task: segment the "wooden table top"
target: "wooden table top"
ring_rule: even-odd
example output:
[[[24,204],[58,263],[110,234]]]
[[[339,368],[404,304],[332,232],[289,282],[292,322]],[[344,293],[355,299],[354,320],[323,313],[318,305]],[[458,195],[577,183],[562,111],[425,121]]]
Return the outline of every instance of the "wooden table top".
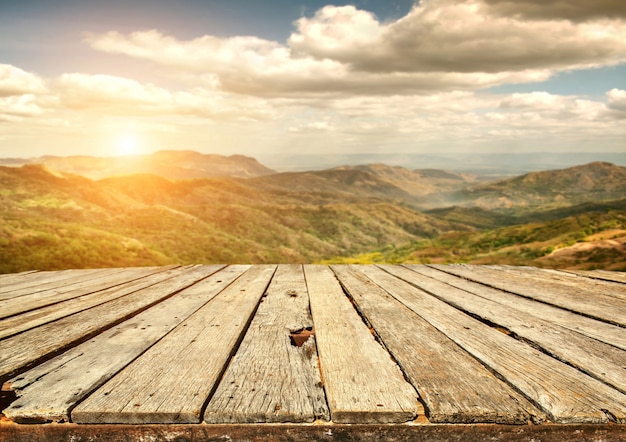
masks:
[[[470,430],[482,435],[494,433],[502,440],[523,434],[579,435],[592,434],[587,440],[626,437],[626,274],[601,271],[574,272],[503,266],[435,265],[199,265],[195,266],[53,271],[0,275],[0,381],[2,385],[0,439],[40,435],[82,438],[101,428],[132,428],[145,431],[181,431],[206,436],[214,430],[252,440],[266,430],[277,440],[296,440],[341,434],[364,435],[377,429],[416,440],[416,435],[437,431],[459,436]]]

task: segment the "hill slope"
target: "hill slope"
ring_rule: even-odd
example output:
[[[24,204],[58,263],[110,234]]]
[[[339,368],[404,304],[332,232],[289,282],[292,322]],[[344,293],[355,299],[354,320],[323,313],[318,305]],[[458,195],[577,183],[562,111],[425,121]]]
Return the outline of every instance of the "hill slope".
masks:
[[[0,273],[20,270],[200,263],[273,262],[455,262],[525,264],[556,267],[626,269],[626,168],[604,163],[591,163],[586,166],[531,174],[487,184],[473,184],[470,190],[450,192],[474,181],[472,177],[431,170],[411,170],[381,165],[342,167],[323,171],[275,174],[249,178],[205,178],[174,180],[151,174],[119,176],[95,181],[82,176],[48,171],[44,166],[0,167]],[[451,199],[451,194],[463,204],[421,212],[415,208]]]
[[[65,157],[47,156],[31,159],[0,159],[0,165],[41,164],[52,170],[84,176],[93,179],[98,179],[120,175],[129,175],[141,173],[153,174],[172,179],[186,179],[212,177],[240,177],[244,178],[267,175],[275,172],[259,163],[256,159],[240,155],[227,156],[203,154],[192,151],[161,151],[148,155],[143,155],[116,157],[105,157],[75,156]]]
[[[341,263],[396,262],[430,263],[454,263],[527,265],[556,268],[589,269],[600,269],[626,271],[626,199],[600,203],[588,203],[552,211],[535,213],[527,215],[528,222],[507,217],[505,227],[497,227],[498,214],[475,208],[459,208],[429,211],[429,214],[458,222],[464,220],[476,225],[489,226],[480,231],[470,230],[444,233],[435,238],[417,241],[397,247],[385,247],[369,253],[350,257],[338,257],[324,262]]]
[[[261,262],[310,262],[331,256],[353,254],[390,244],[403,243],[420,238],[433,237],[443,231],[452,229],[451,224],[386,201],[355,198],[347,203],[319,203],[303,202],[297,193],[291,196],[258,189],[255,183],[221,178],[174,181],[152,175],[118,177],[97,181],[73,175],[53,174],[39,166],[30,165],[19,168],[0,167],[0,272],[13,272],[28,269],[56,269],[72,267],[159,265],[170,263]]]
[[[610,163],[596,162],[565,169],[529,173],[521,176],[481,185],[457,193],[453,196],[458,205],[471,205],[489,209],[493,209],[512,214],[528,213],[540,209],[544,210],[554,208],[572,206],[585,202],[614,200],[623,197],[626,193],[626,167],[617,166]]]
[[[344,166],[320,171],[292,172],[281,173],[255,178],[251,180],[259,188],[273,191],[279,194],[299,194],[301,198],[331,202],[347,201],[364,198],[391,201],[408,205],[415,208],[429,206],[431,198],[439,200],[439,194],[461,189],[478,181],[478,177],[465,174],[457,174],[440,170],[410,170],[402,167],[379,164],[370,164],[359,166]]]

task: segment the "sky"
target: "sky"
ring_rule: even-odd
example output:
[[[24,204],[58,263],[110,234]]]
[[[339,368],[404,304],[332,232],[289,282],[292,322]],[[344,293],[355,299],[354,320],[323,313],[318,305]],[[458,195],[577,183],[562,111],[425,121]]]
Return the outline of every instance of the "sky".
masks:
[[[105,156],[146,153],[165,149],[254,156],[308,154],[328,155],[360,153],[397,154],[626,152],[626,0],[368,0],[331,2],[296,0],[0,0],[0,157],[35,157],[43,155],[82,155]]]

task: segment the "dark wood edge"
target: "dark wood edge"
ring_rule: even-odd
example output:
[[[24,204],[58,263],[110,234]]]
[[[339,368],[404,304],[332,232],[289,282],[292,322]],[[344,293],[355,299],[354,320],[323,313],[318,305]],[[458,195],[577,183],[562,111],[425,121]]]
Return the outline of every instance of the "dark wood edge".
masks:
[[[473,424],[468,425],[448,424],[407,425],[319,424],[265,424],[219,425],[194,424],[188,425],[113,425],[41,424],[32,425],[22,424],[1,424],[0,429],[0,440],[4,442],[67,441],[79,442],[96,440],[100,442],[151,440],[156,441],[165,440],[179,442],[208,441],[313,441],[413,441],[417,442],[462,441],[467,442],[488,440],[493,441],[540,441],[544,442],[581,441],[611,441],[626,442],[626,425],[614,424],[579,424],[509,425]]]

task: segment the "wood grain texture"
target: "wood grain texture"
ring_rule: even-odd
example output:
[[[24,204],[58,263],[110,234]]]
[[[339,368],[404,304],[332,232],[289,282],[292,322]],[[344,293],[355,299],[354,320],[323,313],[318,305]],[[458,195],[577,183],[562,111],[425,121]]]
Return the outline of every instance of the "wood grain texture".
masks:
[[[73,434],[88,438],[106,429],[137,428],[159,431],[201,429],[183,434],[246,435],[246,439],[277,435],[289,441],[308,434],[337,439],[386,433],[409,439],[424,438],[423,427],[460,440],[463,434],[498,434],[503,428],[510,439],[550,434],[579,439],[586,429],[593,429],[591,440],[607,440],[626,427],[626,397],[624,385],[626,334],[613,318],[601,319],[581,307],[599,299],[607,311],[623,302],[625,283],[608,279],[614,272],[586,272],[490,266],[317,266],[283,265],[277,266],[203,266],[62,271],[0,275],[0,301],[61,295],[58,300],[0,320],[0,412],[0,440],[8,434],[3,430],[27,427],[9,422],[66,422],[62,425],[31,425],[20,435]],[[359,413],[359,406],[385,394],[375,390],[377,381],[387,379],[386,363],[400,367],[405,380],[421,393],[416,403],[418,418],[408,424],[348,423],[324,422],[331,418],[324,388],[339,384],[339,393],[354,392],[355,404],[346,405],[345,421],[381,422],[386,413]],[[143,278],[96,290],[99,284],[110,284],[116,274],[135,275],[147,271]],[[352,373],[374,380],[359,389],[359,377],[342,381]],[[133,425],[89,425],[85,422],[129,422]],[[381,352],[369,362],[372,341]],[[467,269],[468,278],[451,273],[450,269]],[[384,360],[382,369],[368,375],[371,366]],[[137,437],[144,438],[156,434],[137,430]],[[91,400],[100,405],[81,411]],[[520,294],[496,287],[506,284]],[[117,405],[111,409],[109,396],[114,397]],[[531,425],[550,420],[558,424]],[[364,327],[374,336],[362,336]],[[92,428],[84,434],[74,428]],[[81,423],[66,423],[77,417]]]
[[[12,273],[0,274],[0,282],[7,281],[12,281],[16,278],[18,279],[34,273],[38,272],[38,270],[26,270],[28,271],[24,271],[17,273]]]
[[[625,284],[626,284],[626,273],[622,272],[599,270],[593,270],[589,271],[581,270],[563,270],[563,271],[580,275],[595,279],[597,279]]]
[[[582,296],[604,295],[618,297],[626,300],[626,285],[596,278],[590,278],[583,275],[573,273],[555,269],[546,269],[524,266],[525,267],[505,266],[501,266],[503,269],[515,271],[526,276],[549,284],[553,284],[570,288],[578,293]],[[495,266],[496,270],[500,267]]]
[[[236,354],[205,411],[204,420],[208,423],[301,422],[311,422],[318,418],[328,420],[329,414],[319,372],[315,339],[310,337],[298,347],[292,344],[291,333],[312,328],[313,324],[309,311],[309,299],[301,265],[280,265]]]
[[[103,274],[111,274],[121,269],[92,269],[90,270],[72,270],[54,271],[38,272],[12,284],[4,283],[0,284],[0,300],[8,299],[31,294],[57,288],[62,288],[77,281],[83,280]]]
[[[530,299],[508,292],[490,287],[452,275],[431,266],[415,265],[404,265],[412,270],[435,279],[453,287],[469,292],[507,307],[523,311],[536,317],[559,325],[626,351],[626,334],[621,327],[581,315],[567,310]]]
[[[82,276],[90,274],[95,275],[99,273],[111,271],[111,269],[104,268],[102,269],[74,269],[50,271],[29,271],[13,274],[4,274],[0,275],[0,299],[3,299],[8,293],[28,288],[39,290],[43,285],[42,291],[49,284],[56,284],[60,281]]]
[[[196,266],[171,270],[175,276],[157,286],[150,287],[95,307],[32,329],[0,341],[0,380],[25,369],[31,364],[45,357],[84,340],[131,317],[154,304],[189,286],[219,270],[223,266]]]
[[[522,270],[504,266],[495,267],[458,265],[433,265],[433,267],[452,274],[493,287],[583,314],[607,322],[626,327],[626,299],[618,299],[614,296],[596,293],[574,287],[565,287],[560,283],[543,280],[539,277],[530,277],[524,274]]]
[[[600,425],[579,424],[563,425],[486,425],[482,424],[464,425],[387,425],[316,423],[312,424],[250,424],[176,425],[113,425],[99,424],[85,425],[75,424],[53,425],[0,425],[0,440],[7,442],[153,442],[161,441],[176,442],[286,442],[314,441],[339,442],[538,442],[626,442],[626,432],[623,425],[608,424]]]
[[[91,275],[80,280],[52,289],[0,301],[0,319],[47,306],[51,305],[81,296],[118,286],[122,284],[142,278],[154,272],[154,270],[137,268],[139,269],[116,269],[115,271],[98,273],[98,275]]]
[[[309,293],[311,312],[315,327],[315,334],[320,360],[320,366],[327,398],[333,422],[342,423],[392,423],[403,422],[414,419],[417,415],[417,395],[415,389],[405,380],[401,371],[389,356],[388,352],[377,342],[343,291],[333,272],[328,267],[307,265],[304,269]]]
[[[5,415],[15,421],[69,422],[69,410],[78,402],[105,382],[219,293],[251,266],[233,265],[216,273],[128,320],[53,359],[22,374],[8,382],[4,390],[16,391],[17,399],[4,411]]]
[[[72,421],[82,423],[200,423],[202,407],[219,379],[251,317],[275,270],[275,265],[254,266],[143,354],[106,383],[72,411]]]
[[[0,294],[4,293],[9,287],[13,285],[21,282],[26,281],[30,278],[34,278],[36,273],[43,273],[49,275],[60,272],[62,271],[47,271],[43,272],[36,270],[31,270],[18,273],[0,274]]]
[[[523,424],[530,420],[541,421],[546,417],[525,399],[499,380],[482,365],[452,341],[414,312],[402,304],[369,279],[354,266],[332,266],[333,270],[360,310],[374,329],[377,335],[401,366],[407,377],[417,389],[425,405],[430,421],[440,423],[484,423],[493,422],[511,424]]]
[[[547,353],[614,387],[626,394],[626,351],[619,349],[563,327],[546,320],[540,319],[520,309],[509,307],[454,287],[430,276],[437,277],[439,272],[433,269],[418,269],[412,271],[405,267],[382,265],[384,270],[435,296],[445,302],[473,316],[502,327]]]
[[[364,265],[360,270],[389,293],[417,313],[517,389],[548,415],[551,420],[558,423],[600,423],[615,419],[620,422],[626,422],[626,395],[587,375],[465,314],[445,303],[378,268]]]
[[[174,274],[167,272],[168,268],[164,267],[159,270],[146,271],[143,277],[106,289],[80,296],[6,318],[0,320],[0,339],[5,338],[53,321],[105,303],[164,281],[174,276]]]

